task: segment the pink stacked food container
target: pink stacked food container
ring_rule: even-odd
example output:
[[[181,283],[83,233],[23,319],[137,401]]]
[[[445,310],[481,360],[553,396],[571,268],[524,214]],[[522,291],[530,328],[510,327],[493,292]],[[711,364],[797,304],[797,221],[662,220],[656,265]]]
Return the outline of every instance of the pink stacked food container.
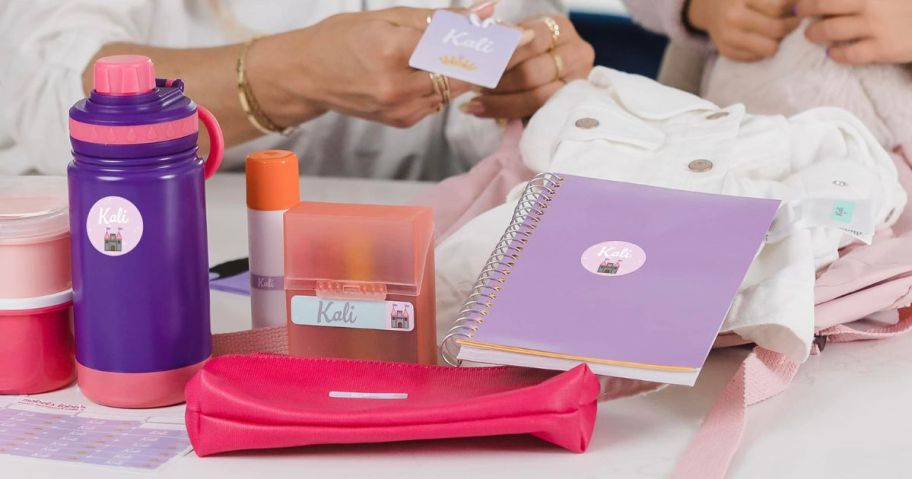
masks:
[[[0,394],[29,394],[49,391],[69,385],[75,377],[72,325],[72,299],[66,178],[59,177],[0,177]]]

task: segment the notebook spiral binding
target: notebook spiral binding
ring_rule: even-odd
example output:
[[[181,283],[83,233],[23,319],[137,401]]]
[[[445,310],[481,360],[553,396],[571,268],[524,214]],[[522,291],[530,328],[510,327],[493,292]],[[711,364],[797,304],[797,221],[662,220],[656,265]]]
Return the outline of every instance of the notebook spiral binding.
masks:
[[[483,323],[517,260],[549,203],[554,197],[564,178],[554,173],[543,173],[534,177],[525,188],[514,211],[510,224],[497,244],[483,268],[465,304],[441,343],[441,355],[446,363],[453,366],[461,366],[461,361],[457,359],[459,338],[471,339]]]

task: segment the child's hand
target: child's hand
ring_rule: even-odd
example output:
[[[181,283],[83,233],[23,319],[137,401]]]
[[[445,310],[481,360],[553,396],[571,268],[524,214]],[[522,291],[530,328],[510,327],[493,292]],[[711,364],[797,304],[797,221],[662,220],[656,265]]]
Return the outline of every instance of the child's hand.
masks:
[[[827,45],[829,56],[838,62],[848,64],[889,63],[912,63],[912,0],[797,0],[796,13],[801,17],[817,17],[807,29],[806,36],[811,42]]]
[[[781,40],[799,26],[800,20],[792,14],[794,0],[690,0],[686,12],[686,18],[693,27],[705,31],[713,41],[721,55],[739,61],[757,61],[774,55],[778,49]]]

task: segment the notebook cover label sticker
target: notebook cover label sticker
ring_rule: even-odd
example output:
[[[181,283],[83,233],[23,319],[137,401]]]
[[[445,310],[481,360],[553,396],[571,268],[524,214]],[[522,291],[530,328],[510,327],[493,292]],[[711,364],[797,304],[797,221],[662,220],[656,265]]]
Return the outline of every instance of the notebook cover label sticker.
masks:
[[[581,257],[581,264],[589,272],[602,276],[621,276],[633,273],[640,269],[646,263],[646,253],[642,248],[633,243],[622,241],[608,241],[595,244],[585,250]]]
[[[335,299],[329,299],[312,296],[294,296],[291,300],[291,313],[292,323],[300,325],[338,327],[395,331],[413,331],[415,326],[414,306],[409,302],[386,301],[374,301]]]

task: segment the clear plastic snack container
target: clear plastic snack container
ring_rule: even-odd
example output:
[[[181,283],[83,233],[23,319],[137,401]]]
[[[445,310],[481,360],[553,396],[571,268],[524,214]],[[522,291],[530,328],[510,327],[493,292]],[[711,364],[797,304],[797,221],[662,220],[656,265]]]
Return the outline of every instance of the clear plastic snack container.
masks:
[[[289,353],[298,356],[367,359],[431,364],[436,363],[435,302],[432,210],[425,207],[302,202],[285,213],[284,227],[285,243],[285,287],[288,322]]]

